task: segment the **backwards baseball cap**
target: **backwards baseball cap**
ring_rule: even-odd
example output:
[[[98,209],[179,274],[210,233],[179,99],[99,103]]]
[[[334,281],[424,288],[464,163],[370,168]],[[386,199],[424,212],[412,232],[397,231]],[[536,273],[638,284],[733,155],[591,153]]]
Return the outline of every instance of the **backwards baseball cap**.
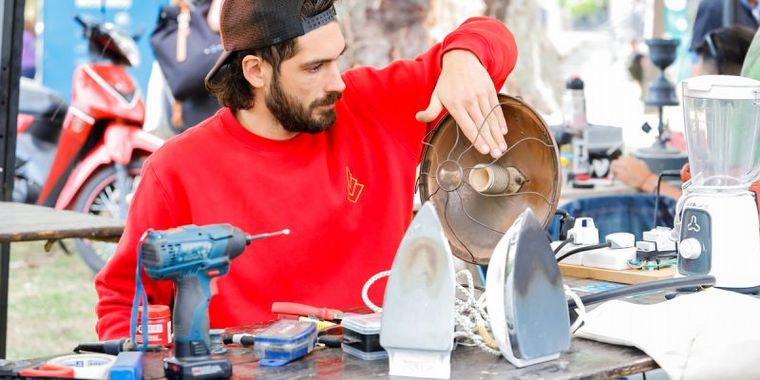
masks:
[[[243,50],[264,48],[298,37],[327,24],[334,20],[336,16],[336,9],[332,7],[314,16],[305,19],[301,18],[301,11],[304,0],[224,0],[221,11],[220,20],[220,32],[223,51],[218,60],[206,76],[205,81],[210,81],[224,65],[228,63],[234,52]]]

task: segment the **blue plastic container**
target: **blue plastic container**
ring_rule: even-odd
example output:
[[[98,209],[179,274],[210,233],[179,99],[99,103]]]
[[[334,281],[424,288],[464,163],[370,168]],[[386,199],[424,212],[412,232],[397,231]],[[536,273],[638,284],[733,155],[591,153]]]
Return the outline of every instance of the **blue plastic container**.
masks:
[[[264,366],[281,366],[304,356],[314,349],[317,339],[317,327],[315,323],[292,320],[280,320],[256,335],[254,349],[256,356],[260,358],[259,365]]]

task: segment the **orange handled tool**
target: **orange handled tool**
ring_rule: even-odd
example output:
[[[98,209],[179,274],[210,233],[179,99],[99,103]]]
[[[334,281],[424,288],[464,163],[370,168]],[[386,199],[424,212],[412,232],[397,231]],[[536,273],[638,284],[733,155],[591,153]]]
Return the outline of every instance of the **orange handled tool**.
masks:
[[[19,371],[19,376],[23,377],[42,378],[75,378],[75,373],[73,368],[59,365],[46,363],[37,368],[30,368]]]

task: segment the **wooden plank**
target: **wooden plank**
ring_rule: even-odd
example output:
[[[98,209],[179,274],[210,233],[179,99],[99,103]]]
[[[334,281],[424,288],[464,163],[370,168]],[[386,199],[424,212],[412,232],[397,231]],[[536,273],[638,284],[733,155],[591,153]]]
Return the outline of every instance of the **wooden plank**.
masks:
[[[566,264],[559,264],[561,275],[579,278],[587,278],[606,281],[616,282],[626,284],[635,284],[670,278],[675,275],[675,267],[664,268],[659,270],[641,270],[633,269],[621,271]]]
[[[96,216],[72,211],[54,209],[42,206],[5,202],[0,202],[0,242],[8,242],[42,240],[53,240],[67,238],[85,238],[101,240],[118,240],[122,233],[124,228],[123,222],[112,218]]]

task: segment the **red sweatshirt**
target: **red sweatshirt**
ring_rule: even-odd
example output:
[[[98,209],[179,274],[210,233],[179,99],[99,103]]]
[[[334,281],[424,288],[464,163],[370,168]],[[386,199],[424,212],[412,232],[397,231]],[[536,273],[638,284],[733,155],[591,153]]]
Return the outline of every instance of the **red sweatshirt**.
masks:
[[[498,21],[486,18],[472,18],[415,60],[398,61],[381,70],[366,67],[347,71],[343,76],[346,86],[342,99],[336,104],[337,122],[330,130],[317,134],[302,133],[287,141],[268,140],[246,131],[227,108],[167,143],[146,161],[140,183],[131,204],[126,227],[114,256],[94,280],[99,297],[97,331],[101,340],[128,336],[138,240],[147,228],[164,229],[187,224],[230,223],[251,234],[291,228],[291,235],[255,241],[231,263],[230,273],[218,279],[218,294],[211,299],[209,307],[211,328],[237,326],[274,318],[270,311],[273,302],[286,301],[341,309],[362,305],[361,288],[374,273],[389,269],[401,239],[411,219],[416,169],[421,156],[422,142],[428,126],[415,121],[415,114],[427,107],[441,70],[442,54],[457,48],[473,52],[490,73],[498,90],[515,65],[517,50],[512,34]],[[143,275],[151,304],[171,304],[174,283],[154,281]],[[369,294],[376,303],[381,303],[384,285],[377,283]]]

